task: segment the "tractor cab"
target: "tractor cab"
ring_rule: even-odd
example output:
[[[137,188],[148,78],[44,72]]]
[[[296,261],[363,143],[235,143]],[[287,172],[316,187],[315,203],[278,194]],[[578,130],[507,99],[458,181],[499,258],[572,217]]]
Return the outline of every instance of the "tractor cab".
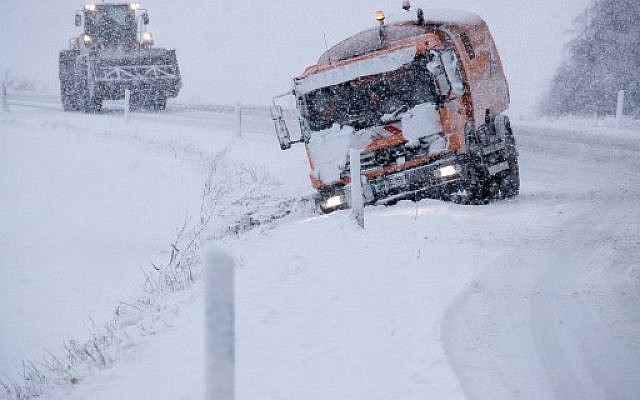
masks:
[[[62,104],[65,111],[98,112],[104,100],[124,100],[127,89],[131,92],[130,105],[131,109],[152,109],[158,111],[166,108],[167,99],[176,97],[182,85],[180,72],[175,50],[155,47],[153,35],[148,30],[149,18],[147,10],[141,8],[139,2],[123,3],[98,3],[91,2],[85,4],[82,9],[75,14],[75,25],[82,30],[79,35],[71,39],[69,49],[61,51],[59,57],[59,72]]]
[[[78,46],[82,47],[109,50],[133,50],[142,47],[150,47],[153,43],[153,36],[146,30],[149,20],[147,11],[140,9],[140,3],[102,4],[89,3],[84,5],[81,13],[76,13],[76,25],[85,29],[78,42]]]

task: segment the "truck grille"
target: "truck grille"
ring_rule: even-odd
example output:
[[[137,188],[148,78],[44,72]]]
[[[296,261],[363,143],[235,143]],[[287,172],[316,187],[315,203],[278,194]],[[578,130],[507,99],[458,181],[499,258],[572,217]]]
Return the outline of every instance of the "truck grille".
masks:
[[[417,158],[429,156],[431,144],[426,137],[421,139],[418,143],[409,145],[406,143],[391,147],[375,150],[361,154],[361,170],[363,173],[392,165],[399,165]],[[341,177],[345,177],[350,176],[350,163],[348,159]]]

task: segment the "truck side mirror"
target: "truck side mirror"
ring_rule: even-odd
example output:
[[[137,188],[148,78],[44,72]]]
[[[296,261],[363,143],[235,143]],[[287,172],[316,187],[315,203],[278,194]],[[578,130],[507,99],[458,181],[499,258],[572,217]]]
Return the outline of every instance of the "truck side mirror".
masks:
[[[82,18],[80,14],[76,14],[75,17],[75,25],[76,27],[80,27],[82,24]]]
[[[149,16],[147,12],[144,12],[142,15],[143,24],[146,25],[150,24],[149,23]]]
[[[271,108],[271,115],[274,122],[275,126],[276,133],[282,150],[287,150],[291,148],[291,139],[290,134],[288,128],[284,119],[282,106],[275,104]]]

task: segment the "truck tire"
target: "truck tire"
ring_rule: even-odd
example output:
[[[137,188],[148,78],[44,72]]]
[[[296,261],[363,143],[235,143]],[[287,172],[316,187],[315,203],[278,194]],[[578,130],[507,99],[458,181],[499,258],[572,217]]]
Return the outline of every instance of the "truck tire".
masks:
[[[506,146],[505,158],[509,166],[508,170],[502,172],[498,183],[499,185],[500,198],[510,199],[519,195],[520,187],[518,156],[514,134],[508,117],[503,115],[496,116],[495,124],[496,132],[504,142]]]
[[[465,126],[465,133],[469,157],[471,157],[467,165],[463,180],[459,187],[451,193],[449,197],[454,203],[466,205],[483,205],[489,202],[491,195],[491,182],[488,178],[481,152],[482,143],[473,124],[470,120]]]
[[[502,198],[506,199],[513,198],[519,195],[520,185],[519,171],[519,167],[517,159],[509,162],[509,170],[505,171],[501,177],[500,186],[500,193]]]
[[[450,198],[455,204],[470,205],[481,205],[488,204],[490,197],[489,181],[486,176],[485,170],[480,163],[469,165],[465,178],[458,189],[451,193]]]

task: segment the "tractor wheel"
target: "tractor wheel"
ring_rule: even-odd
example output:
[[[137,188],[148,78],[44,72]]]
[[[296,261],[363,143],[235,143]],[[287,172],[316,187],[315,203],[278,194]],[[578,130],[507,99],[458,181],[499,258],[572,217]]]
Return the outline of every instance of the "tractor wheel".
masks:
[[[102,105],[102,101],[99,99],[91,96],[87,84],[86,78],[83,78],[79,85],[79,89],[78,93],[80,98],[80,107],[82,112],[89,113],[96,113],[101,111]]]
[[[60,85],[61,100],[64,111],[79,111],[80,107],[79,100],[75,89],[77,85],[74,79],[73,74],[68,78],[61,78]]]
[[[81,111],[88,113],[96,113],[101,111],[102,105],[102,101],[96,98],[92,98],[89,94],[88,88],[81,92]]]
[[[71,82],[67,81],[68,82],[61,82],[61,100],[64,111],[79,111],[80,108],[78,103],[78,99],[74,96],[73,89],[75,85]]]
[[[163,97],[155,98],[152,102],[152,107],[155,112],[163,111],[166,109],[167,99]]]
[[[102,106],[102,100],[93,96],[91,96],[88,84],[88,73],[86,64],[82,63],[76,68],[75,91],[74,95],[76,96],[78,102],[79,110],[86,113],[95,113],[100,111]]]
[[[79,100],[76,91],[77,85],[76,81],[77,77],[75,73],[75,64],[78,53],[74,51],[64,51],[60,53],[59,60],[59,69],[60,91],[62,105],[64,111],[78,111],[80,108]]]

